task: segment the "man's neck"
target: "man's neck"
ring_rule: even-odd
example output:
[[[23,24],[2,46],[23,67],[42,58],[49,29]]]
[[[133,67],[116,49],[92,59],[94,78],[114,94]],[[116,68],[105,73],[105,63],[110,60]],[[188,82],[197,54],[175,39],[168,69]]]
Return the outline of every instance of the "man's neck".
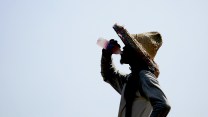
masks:
[[[135,72],[137,73],[141,71],[142,70],[148,69],[147,68],[147,66],[141,63],[135,63],[133,64],[129,64],[130,66],[130,71],[131,69],[132,73],[136,73]]]

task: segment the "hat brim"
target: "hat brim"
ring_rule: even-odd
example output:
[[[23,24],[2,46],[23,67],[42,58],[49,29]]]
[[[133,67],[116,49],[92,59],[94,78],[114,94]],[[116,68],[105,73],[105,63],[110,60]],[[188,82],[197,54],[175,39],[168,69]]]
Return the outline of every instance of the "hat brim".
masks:
[[[142,56],[142,57],[146,59],[150,59],[149,55],[147,53],[143,48],[140,43],[139,43],[134,39],[132,38],[128,32],[124,27],[117,24],[116,23],[113,27],[113,28],[118,35],[120,37],[122,41],[125,45],[133,47],[137,52],[138,54]]]
[[[135,50],[142,58],[143,59],[147,62],[148,65],[155,66],[154,62],[143,48],[140,43],[139,43],[134,39],[132,38],[128,32],[124,27],[117,24],[114,24],[113,28],[118,35],[121,39],[125,45],[128,45],[134,48]]]

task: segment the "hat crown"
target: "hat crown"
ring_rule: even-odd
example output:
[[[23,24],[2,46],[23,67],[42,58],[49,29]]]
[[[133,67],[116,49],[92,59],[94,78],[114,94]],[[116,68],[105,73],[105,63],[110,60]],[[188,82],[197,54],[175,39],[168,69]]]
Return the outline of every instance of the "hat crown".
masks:
[[[124,27],[117,24],[116,23],[113,27],[116,32],[123,42],[126,45],[130,46],[135,49],[138,54],[141,55],[142,59],[147,63],[147,65],[151,66],[156,69],[155,70],[154,74],[155,74],[157,78],[159,74],[159,70],[157,65],[154,61],[154,58],[159,48],[161,47],[162,43],[162,39],[161,35],[157,32],[150,32],[139,34],[132,34],[128,33],[128,32]]]
[[[161,33],[155,32],[145,32],[147,33],[135,34],[131,34],[131,37],[136,41],[136,45],[141,47],[149,56],[151,59],[155,59],[154,58],[159,48],[161,47],[162,43],[162,38],[160,34]]]

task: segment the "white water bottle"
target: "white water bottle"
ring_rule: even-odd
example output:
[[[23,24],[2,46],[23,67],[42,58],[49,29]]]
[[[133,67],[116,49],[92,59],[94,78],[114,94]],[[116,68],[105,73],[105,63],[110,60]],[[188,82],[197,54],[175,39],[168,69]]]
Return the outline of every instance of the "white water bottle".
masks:
[[[98,38],[97,42],[97,46],[98,45],[103,48],[106,49],[108,45],[109,41],[106,39],[102,38]],[[115,47],[113,50],[113,54],[120,54],[121,52],[120,48],[119,47]]]
[[[98,38],[97,42],[97,46],[98,45],[103,48],[106,49],[108,45],[109,41],[106,39],[102,38]]]

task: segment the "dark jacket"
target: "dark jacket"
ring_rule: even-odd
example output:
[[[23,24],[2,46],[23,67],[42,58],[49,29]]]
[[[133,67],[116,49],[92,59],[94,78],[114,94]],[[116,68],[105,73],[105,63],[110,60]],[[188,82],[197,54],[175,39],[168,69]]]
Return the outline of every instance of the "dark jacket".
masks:
[[[166,117],[170,110],[170,106],[165,95],[161,89],[159,83],[156,78],[154,74],[148,70],[147,69],[124,75],[115,70],[115,67],[113,66],[112,61],[111,55],[107,51],[103,50],[102,54],[101,63],[101,74],[103,77],[104,81],[108,83],[120,94],[121,94],[121,98],[118,117]],[[128,116],[127,112],[131,114]]]

